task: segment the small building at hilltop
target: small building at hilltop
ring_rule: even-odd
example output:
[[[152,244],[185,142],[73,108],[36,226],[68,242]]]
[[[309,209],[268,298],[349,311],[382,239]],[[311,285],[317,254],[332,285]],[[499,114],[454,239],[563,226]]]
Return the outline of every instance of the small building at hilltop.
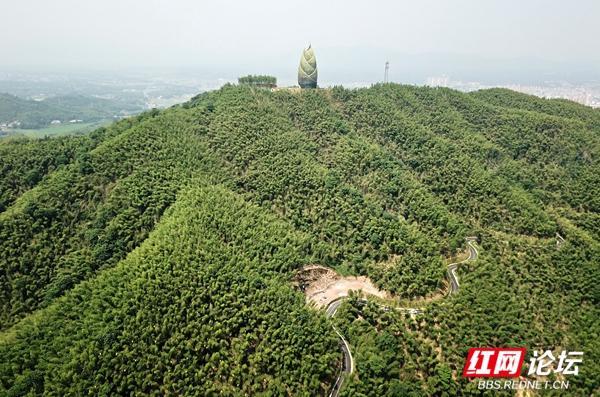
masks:
[[[310,44],[309,47],[303,50],[298,71],[298,83],[302,89],[310,88],[317,88],[317,83],[318,73],[316,59],[314,52]]]
[[[256,87],[267,88],[273,88],[277,87],[277,81],[276,77],[272,76],[264,75],[246,75],[248,76],[238,77],[238,84],[243,85],[248,85]]]

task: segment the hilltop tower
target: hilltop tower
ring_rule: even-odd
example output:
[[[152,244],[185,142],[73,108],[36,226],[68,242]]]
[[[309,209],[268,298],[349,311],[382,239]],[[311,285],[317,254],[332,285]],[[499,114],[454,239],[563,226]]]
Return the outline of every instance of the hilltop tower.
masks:
[[[317,81],[318,73],[315,54],[310,44],[309,47],[303,50],[303,51],[298,70],[298,83],[302,89],[309,88],[317,88]]]
[[[386,61],[385,64],[384,81],[382,82],[387,83],[389,82],[389,61]]]

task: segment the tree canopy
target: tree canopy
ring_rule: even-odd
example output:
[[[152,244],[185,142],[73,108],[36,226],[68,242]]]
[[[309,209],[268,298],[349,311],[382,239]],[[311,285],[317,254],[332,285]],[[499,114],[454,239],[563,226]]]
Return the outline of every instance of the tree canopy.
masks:
[[[307,305],[301,292],[292,286],[293,273],[302,266],[315,263],[333,268],[341,273],[367,276],[397,299],[431,298],[446,288],[445,272],[449,258],[461,254],[466,236],[479,236],[481,253],[477,261],[459,266],[460,292],[444,300],[431,299],[422,315],[414,317],[354,298],[343,304],[333,320],[350,342],[356,362],[356,375],[344,383],[343,396],[465,396],[486,394],[460,375],[468,347],[489,346],[555,347],[586,352],[579,376],[570,378],[572,395],[588,396],[599,392],[600,356],[600,220],[599,111],[565,101],[544,100],[504,90],[488,90],[466,94],[454,90],[385,84],[366,89],[262,90],[252,86],[270,76],[246,76],[240,84],[201,94],[181,106],[147,112],[82,136],[0,142],[0,394],[15,395],[148,395],[328,395],[342,360],[336,336],[325,314]],[[558,246],[557,232],[565,241]]]

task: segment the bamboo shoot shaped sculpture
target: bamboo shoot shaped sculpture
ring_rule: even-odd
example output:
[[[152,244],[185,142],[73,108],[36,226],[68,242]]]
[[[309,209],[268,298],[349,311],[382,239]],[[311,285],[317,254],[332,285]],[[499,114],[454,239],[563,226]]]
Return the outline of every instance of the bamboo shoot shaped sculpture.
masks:
[[[317,81],[318,73],[315,54],[310,44],[309,47],[303,50],[298,71],[298,83],[301,88],[317,88]]]

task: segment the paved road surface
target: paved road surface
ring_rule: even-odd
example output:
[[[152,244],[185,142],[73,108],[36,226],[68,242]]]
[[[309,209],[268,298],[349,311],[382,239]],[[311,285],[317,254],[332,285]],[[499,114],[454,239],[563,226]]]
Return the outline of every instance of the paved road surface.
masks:
[[[342,351],[344,359],[343,365],[330,394],[329,397],[338,397],[344,380],[344,376],[354,373],[354,362],[349,344],[336,327],[332,325],[334,330],[340,338],[340,347]],[[478,254],[477,250],[472,243],[477,239],[470,237],[466,238],[469,251],[469,257],[460,262],[449,264],[447,272],[450,283],[450,289],[449,294],[456,293],[460,287],[459,282],[455,272],[458,265],[478,258]],[[327,306],[326,313],[328,318],[334,317],[339,307],[346,298],[344,297],[333,301]],[[420,309],[406,308],[411,314],[418,314],[424,311]]]
[[[344,361],[339,375],[329,396],[330,397],[336,397],[338,396],[342,386],[345,374],[352,374],[354,370],[354,363],[349,344],[348,343],[335,325],[332,325],[334,330],[340,338],[340,347],[343,353]],[[331,302],[326,310],[327,317],[331,318],[336,314],[338,307],[342,304],[344,297]]]
[[[457,293],[460,285],[456,274],[456,270],[458,265],[469,261],[477,259],[478,253],[476,249],[473,245],[473,239],[467,238],[467,243],[469,251],[469,257],[464,260],[460,262],[450,264],[447,269],[447,273],[450,284],[450,289],[449,294]]]

